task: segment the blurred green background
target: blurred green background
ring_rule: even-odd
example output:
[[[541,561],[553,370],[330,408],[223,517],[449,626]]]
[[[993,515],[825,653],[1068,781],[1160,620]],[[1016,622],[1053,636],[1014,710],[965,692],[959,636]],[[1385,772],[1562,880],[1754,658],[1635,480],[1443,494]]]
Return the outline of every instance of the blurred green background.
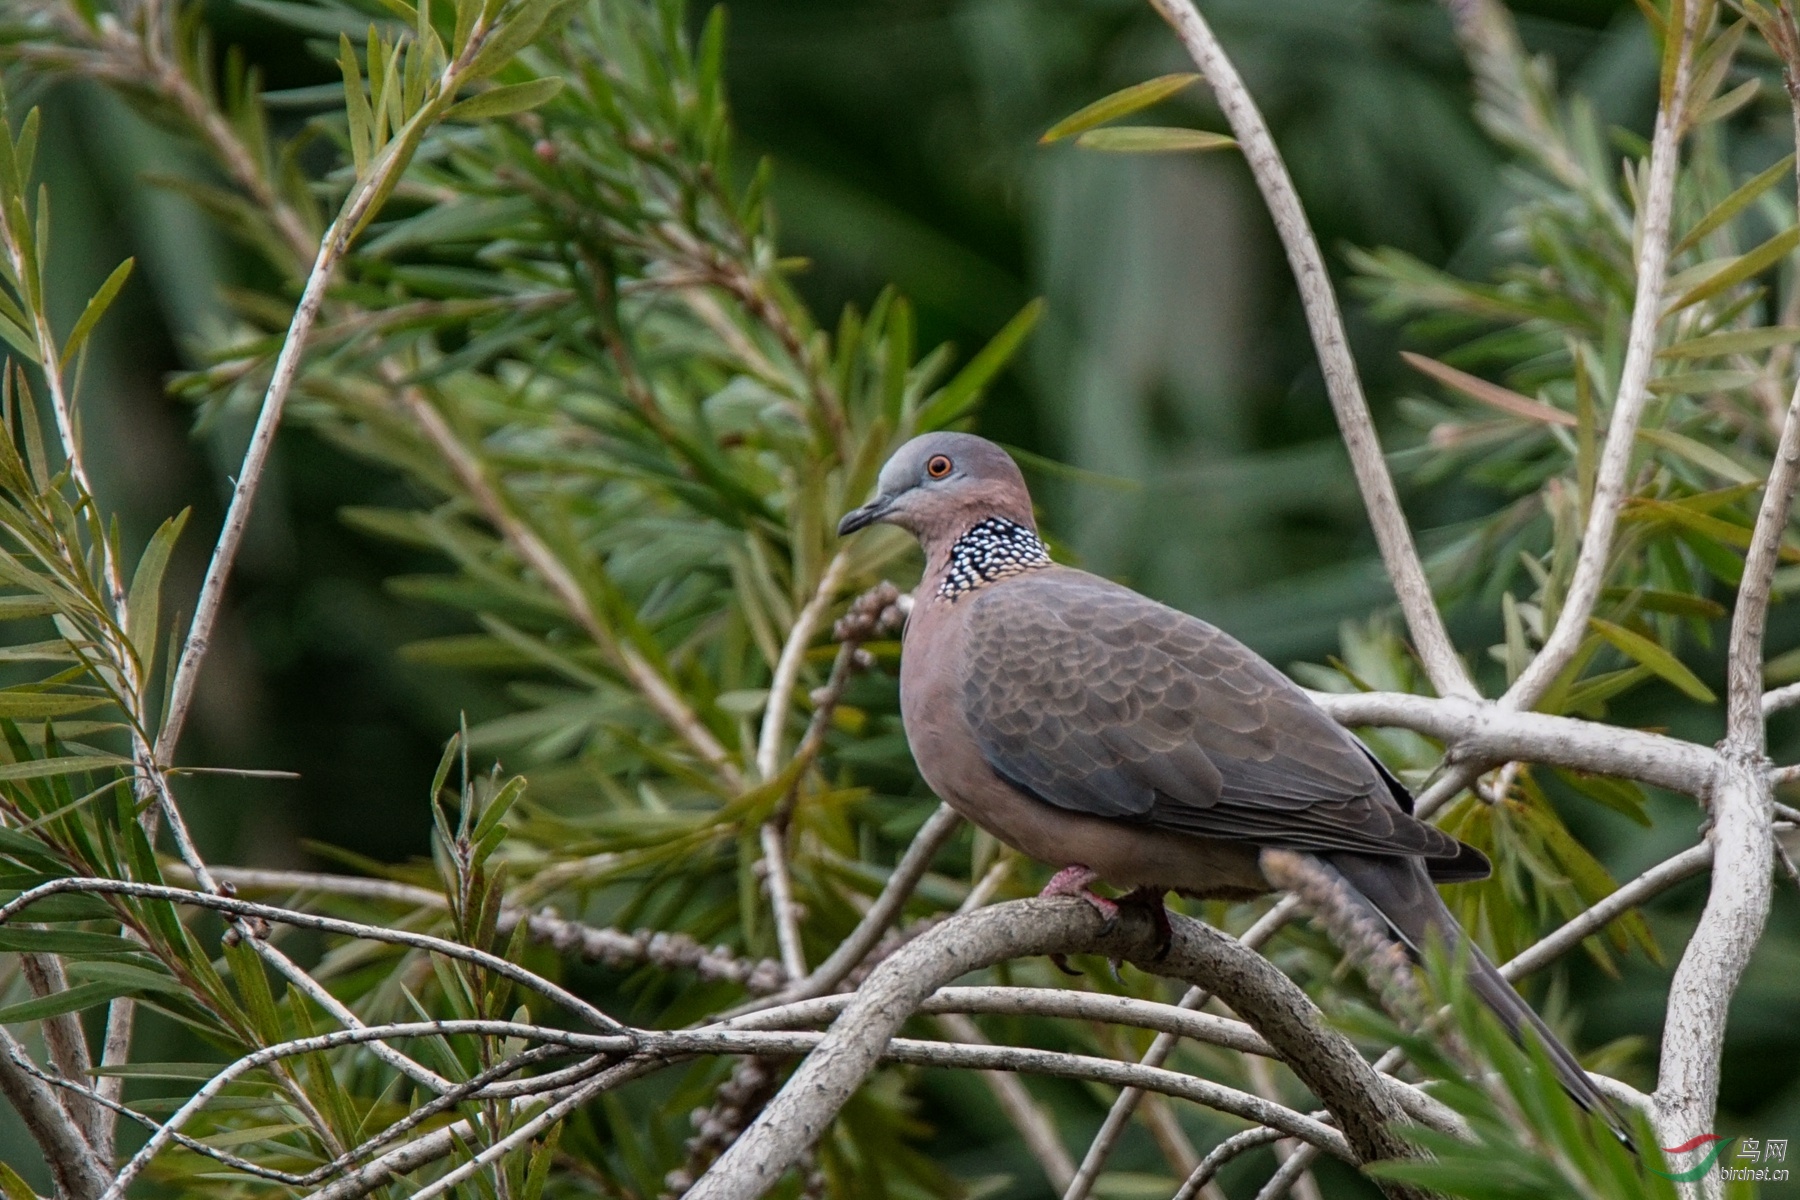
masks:
[[[918,304],[922,343],[979,347],[1030,297],[1047,297],[1049,316],[981,416],[980,430],[1022,451],[1049,528],[1073,559],[1222,625],[1280,663],[1334,654],[1340,625],[1390,603],[1279,248],[1242,164],[1232,155],[1115,157],[1035,144],[1052,121],[1111,89],[1187,65],[1166,29],[1138,0],[739,0],[730,6],[729,73],[744,154],[772,156],[783,248],[810,261],[798,284],[821,319],[894,283]],[[405,502],[404,486],[303,431],[286,432],[263,492],[183,753],[188,762],[297,771],[297,781],[195,778],[191,816],[210,858],[246,864],[301,865],[323,844],[389,861],[425,851],[430,820],[422,800],[444,739],[465,710],[473,720],[499,710],[485,683],[403,661],[395,646],[456,627],[453,618],[386,593],[397,551],[349,531],[337,515],[345,505]],[[133,544],[183,504],[197,510],[169,594],[193,596],[249,425],[242,413],[195,432],[191,413],[161,392],[188,339],[220,316],[219,294],[251,269],[182,198],[145,182],[185,151],[99,90],[72,85],[12,99],[45,107],[43,172],[55,201],[61,324],[124,255],[140,266],[90,354],[85,437],[106,506],[125,511]],[[1267,113],[1334,270],[1348,247],[1392,246],[1471,275],[1487,261],[1483,225],[1503,193],[1500,156],[1474,126],[1467,73],[1441,8],[1430,0],[1212,0],[1205,7]],[[1800,950],[1790,889],[1734,1009],[1724,1100],[1728,1132],[1777,1138],[1800,1132],[1800,1009],[1792,984]],[[1539,0],[1513,4],[1525,40],[1616,124],[1646,133],[1655,100],[1655,58],[1630,0]],[[208,19],[263,67],[271,91],[334,82],[337,70],[295,34],[244,6],[217,3]],[[1634,962],[1623,988],[1571,969],[1587,1043],[1656,1031],[1668,971]],[[1417,384],[1398,359],[1399,333],[1362,314],[1346,291],[1351,338],[1400,473],[1422,434],[1397,420],[1394,402]],[[1622,877],[1691,841],[1692,805],[1663,798],[1655,831],[1573,810],[1567,819]],[[1405,490],[1421,539],[1492,504],[1455,480]],[[944,1155],[981,1155],[999,1117],[988,1109],[933,1119]],[[1667,952],[1680,947],[1705,886],[1697,880],[1659,906],[1652,920]],[[1471,607],[1452,616],[1466,646],[1494,640],[1498,615]],[[1178,121],[1221,127],[1202,88],[1169,105]],[[1653,696],[1619,715],[1626,723],[1661,724]],[[1770,653],[1790,648],[1800,630],[1775,628]]]

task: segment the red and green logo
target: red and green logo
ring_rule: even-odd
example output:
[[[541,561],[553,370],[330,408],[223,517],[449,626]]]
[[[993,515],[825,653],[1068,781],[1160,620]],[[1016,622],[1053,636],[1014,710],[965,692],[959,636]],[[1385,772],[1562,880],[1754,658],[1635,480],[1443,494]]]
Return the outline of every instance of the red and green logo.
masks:
[[[1688,1154],[1710,1144],[1710,1149],[1696,1165],[1682,1172],[1670,1173],[1651,1168],[1656,1173],[1668,1179],[1679,1182],[1692,1182],[1700,1180],[1712,1170],[1720,1154],[1728,1148],[1735,1138],[1725,1138],[1715,1133],[1698,1136],[1678,1146],[1661,1148],[1666,1155]]]

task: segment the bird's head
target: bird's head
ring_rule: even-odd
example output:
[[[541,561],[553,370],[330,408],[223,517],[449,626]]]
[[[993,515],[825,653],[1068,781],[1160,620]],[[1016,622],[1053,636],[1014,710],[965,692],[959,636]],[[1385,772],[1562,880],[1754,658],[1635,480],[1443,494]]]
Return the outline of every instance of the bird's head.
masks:
[[[890,523],[913,533],[929,550],[939,541],[956,538],[983,519],[1000,516],[1036,532],[1030,497],[1020,470],[1011,457],[996,444],[971,434],[942,432],[914,437],[895,452],[880,472],[876,495],[870,502],[844,515],[837,529],[841,537],[877,523]]]

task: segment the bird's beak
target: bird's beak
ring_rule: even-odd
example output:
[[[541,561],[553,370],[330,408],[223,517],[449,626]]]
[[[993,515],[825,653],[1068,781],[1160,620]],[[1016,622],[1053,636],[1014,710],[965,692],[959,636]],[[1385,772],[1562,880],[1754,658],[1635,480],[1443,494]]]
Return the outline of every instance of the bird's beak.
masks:
[[[891,497],[878,495],[873,501],[851,511],[841,519],[837,531],[840,537],[846,536],[880,521],[888,514],[892,507],[893,502]]]

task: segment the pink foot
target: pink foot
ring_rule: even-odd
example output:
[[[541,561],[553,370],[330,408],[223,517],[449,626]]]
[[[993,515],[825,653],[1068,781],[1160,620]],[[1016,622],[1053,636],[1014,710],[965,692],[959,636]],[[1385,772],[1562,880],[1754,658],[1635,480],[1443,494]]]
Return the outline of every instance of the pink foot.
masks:
[[[1040,897],[1055,896],[1077,896],[1087,901],[1110,923],[1116,919],[1119,911],[1116,903],[1091,891],[1088,886],[1098,878],[1098,873],[1085,865],[1075,864],[1061,869],[1039,893]]]

